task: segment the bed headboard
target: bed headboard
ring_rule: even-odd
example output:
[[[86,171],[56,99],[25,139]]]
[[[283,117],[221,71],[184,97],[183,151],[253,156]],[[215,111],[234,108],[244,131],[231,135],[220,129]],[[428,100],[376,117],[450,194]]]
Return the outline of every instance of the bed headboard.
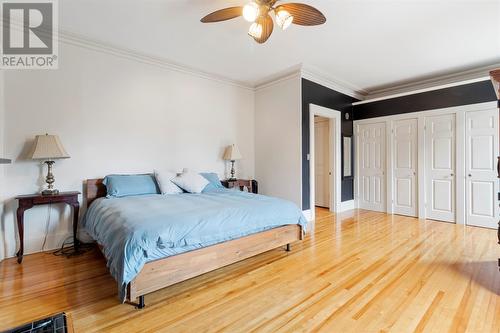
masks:
[[[103,179],[102,178],[100,179],[88,179],[86,182],[86,192],[87,207],[90,207],[91,203],[96,199],[101,197],[105,197],[107,195],[107,191],[106,187],[103,183]]]

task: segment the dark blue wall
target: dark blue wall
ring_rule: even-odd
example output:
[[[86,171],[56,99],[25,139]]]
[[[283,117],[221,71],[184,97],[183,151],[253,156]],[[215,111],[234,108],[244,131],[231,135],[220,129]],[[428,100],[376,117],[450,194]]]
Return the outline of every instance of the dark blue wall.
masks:
[[[342,112],[342,122],[341,127],[342,135],[353,135],[353,129],[352,103],[359,100],[305,79],[302,79],[302,209],[306,210],[310,209],[310,168],[307,156],[310,152],[309,104],[314,104],[336,110]],[[342,180],[341,189],[341,200],[344,201],[352,200],[354,197],[354,190],[353,177]],[[350,114],[349,120],[344,119],[346,112]]]
[[[353,135],[353,120],[356,120],[386,116],[421,111],[494,101],[498,100],[490,80],[410,95],[353,106],[351,104],[359,100],[302,78],[302,206],[303,210],[310,209],[310,186],[309,181],[310,173],[309,162],[306,157],[309,153],[310,136],[309,119],[309,104],[314,104],[337,110],[342,112],[342,135]],[[352,200],[354,196],[354,189],[353,178],[342,179],[342,201]],[[350,113],[350,120],[345,120],[345,113]]]
[[[494,101],[496,101],[496,95],[491,81],[487,80],[453,87],[410,95],[374,102],[353,106],[354,119],[357,120],[399,114],[450,107]]]

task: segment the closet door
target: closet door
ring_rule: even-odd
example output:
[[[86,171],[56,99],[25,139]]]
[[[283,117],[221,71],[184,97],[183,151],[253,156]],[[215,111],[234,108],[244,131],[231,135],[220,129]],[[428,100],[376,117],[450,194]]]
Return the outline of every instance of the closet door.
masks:
[[[426,118],[425,144],[426,158],[426,218],[451,222],[455,222],[455,193],[456,189],[455,178],[455,114],[430,117]]]
[[[496,156],[498,156],[498,109],[473,112],[467,112],[466,117],[466,223],[470,225],[494,228],[498,226],[497,202],[498,182],[496,167]]]
[[[359,141],[358,145],[359,149],[359,182],[358,186],[359,192],[359,207],[363,209],[386,212],[385,165],[386,156],[385,123],[377,123],[373,124],[359,125]]]
[[[393,125],[393,168],[392,172],[393,178],[393,213],[398,214],[412,216],[417,216],[417,183],[418,147],[417,143],[418,137],[418,123],[417,119],[407,119],[405,120],[395,121]]]

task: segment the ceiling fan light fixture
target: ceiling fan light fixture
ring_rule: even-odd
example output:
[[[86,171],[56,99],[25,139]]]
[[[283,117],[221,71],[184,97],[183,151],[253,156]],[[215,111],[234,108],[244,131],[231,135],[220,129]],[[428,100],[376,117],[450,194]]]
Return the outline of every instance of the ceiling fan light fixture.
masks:
[[[248,33],[249,35],[255,39],[260,39],[262,36],[263,28],[262,24],[255,22],[250,26]]]
[[[243,7],[243,16],[246,21],[251,22],[255,22],[255,21],[259,15],[260,8],[259,5],[254,2],[250,2]]]
[[[281,3],[287,0],[246,0],[246,5],[229,7],[215,11],[203,17],[200,21],[203,23],[210,23],[227,21],[239,17],[243,16],[245,20],[251,23],[248,33],[257,43],[262,44],[266,43],[271,36],[276,25],[285,30],[292,24],[303,26],[316,26],[326,23],[326,18],[319,10],[312,6],[301,3]],[[278,1],[281,4],[277,5]],[[275,17],[273,21],[273,14]]]
[[[282,30],[286,30],[293,22],[294,17],[287,11],[283,9],[279,9],[275,14],[276,20],[276,22],[278,25]]]

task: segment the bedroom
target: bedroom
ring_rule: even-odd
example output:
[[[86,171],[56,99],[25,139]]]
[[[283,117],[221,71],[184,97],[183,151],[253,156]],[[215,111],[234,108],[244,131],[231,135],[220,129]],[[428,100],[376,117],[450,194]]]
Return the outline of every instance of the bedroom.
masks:
[[[498,229],[498,89],[500,61],[500,1],[299,1],[316,8],[314,26],[301,25],[301,12],[286,6],[293,19],[289,27],[276,16],[288,1],[279,1],[270,13],[275,29],[265,42],[247,35],[251,24],[239,6],[235,18],[215,23],[200,22],[205,15],[227,7],[249,5],[250,1],[87,0],[83,1],[41,1],[52,5],[48,13],[38,7],[26,31],[52,45],[53,68],[22,68],[22,64],[2,62],[0,74],[0,159],[0,205],[0,332],[63,313],[69,331],[82,332],[129,331],[303,331],[348,332],[465,331],[498,332],[500,328],[500,286]],[[151,272],[121,284],[107,265],[109,244],[102,244],[97,234],[91,236],[87,209],[117,202],[115,214],[139,206],[146,196],[167,202],[176,219],[198,214],[187,221],[243,222],[249,216],[255,229],[224,237],[214,244],[194,241],[196,249],[151,260]],[[318,205],[314,115],[329,118],[327,208],[314,208]],[[19,25],[4,23],[25,9],[4,7],[24,1],[2,1],[2,58],[7,54],[5,42],[25,45]],[[113,185],[104,188],[99,179],[115,174],[128,175],[140,182],[138,195],[104,199]],[[50,160],[58,195],[43,195]],[[37,19],[53,17],[50,33],[36,30]],[[158,194],[177,176],[172,188],[201,193]],[[266,214],[282,224],[256,227],[258,217]],[[71,256],[75,215],[81,247]],[[131,282],[153,274],[154,286],[148,279],[136,290]],[[218,195],[216,207],[194,200]],[[144,220],[160,208],[147,201]],[[212,194],[189,185],[208,186],[218,187]],[[52,254],[65,244],[67,257]],[[234,166],[237,182],[226,182]],[[165,183],[159,179],[174,172]],[[288,226],[287,217],[299,224]],[[24,257],[16,257],[22,245]],[[211,235],[202,228],[199,235]],[[129,297],[123,305],[123,292]]]

